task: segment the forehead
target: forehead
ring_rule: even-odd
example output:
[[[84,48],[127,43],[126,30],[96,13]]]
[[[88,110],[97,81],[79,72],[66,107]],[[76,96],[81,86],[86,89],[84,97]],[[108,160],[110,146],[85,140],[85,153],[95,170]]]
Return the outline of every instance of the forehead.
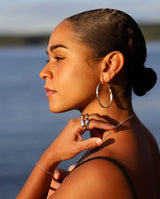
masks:
[[[53,31],[51,35],[49,40],[49,44],[48,46],[56,45],[61,44],[66,45],[72,42],[76,42],[74,40],[76,39],[73,39],[77,36],[75,34],[71,29],[71,27],[69,23],[65,21],[64,21],[60,23]]]
[[[83,42],[81,40],[78,34],[72,30],[72,27],[70,23],[66,21],[63,21],[54,29],[50,37],[47,50],[47,53],[52,51],[53,49],[57,49],[57,45],[59,48],[59,46],[64,48],[68,51],[75,54],[78,54],[83,52],[84,55],[88,57],[92,57],[93,55],[93,50],[87,45]]]

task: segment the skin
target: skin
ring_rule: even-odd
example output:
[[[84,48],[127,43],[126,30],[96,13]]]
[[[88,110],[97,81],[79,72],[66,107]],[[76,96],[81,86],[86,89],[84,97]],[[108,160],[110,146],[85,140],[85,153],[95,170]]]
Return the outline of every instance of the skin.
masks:
[[[55,94],[48,97],[50,110],[55,113],[60,112],[66,111],[74,108],[83,110],[87,105],[89,103],[95,98],[95,88],[99,81],[99,71],[98,67],[89,67],[89,65],[93,65],[93,61],[91,59],[91,52],[89,55],[88,52],[92,50],[88,48],[83,45],[84,44],[77,45],[77,42],[73,39],[74,35],[71,31],[65,31],[65,26],[59,25],[54,31],[51,36],[51,38],[48,45],[47,52],[49,56],[49,62],[44,69],[40,72],[40,77],[46,79],[45,89],[47,90],[49,89],[57,91]],[[66,47],[58,47],[53,49],[53,47],[62,43]],[[63,31],[67,33],[65,35],[59,34],[59,26],[62,32]],[[84,53],[79,53],[80,49]],[[57,56],[61,59],[56,59]],[[87,93],[89,89],[91,92]],[[62,42],[62,39],[66,41]],[[90,81],[87,81],[89,77]],[[87,89],[83,89],[87,86]],[[52,47],[53,50],[49,49]],[[65,39],[62,38],[65,37]]]
[[[92,49],[77,39],[77,35],[73,32],[70,25],[67,21],[64,21],[58,25],[52,33],[49,42],[47,50],[49,57],[49,62],[40,73],[40,77],[45,79],[45,88],[47,92],[47,97],[49,101],[49,107],[52,112],[57,113],[74,109],[77,109],[84,114],[88,113],[90,121],[89,127],[91,138],[84,141],[81,136],[86,129],[82,128],[80,122],[81,118],[75,118],[70,120],[64,129],[44,153],[41,157],[38,163],[54,174],[54,178],[41,168],[36,165],[26,183],[17,197],[19,199],[46,198],[47,192],[50,199],[61,199],[59,198],[70,199],[106,198],[133,199],[131,190],[123,174],[117,166],[110,162],[105,160],[92,160],[82,165],[70,173],[71,169],[67,172],[57,169],[58,164],[62,161],[73,158],[79,153],[87,149],[91,150],[89,154],[85,156],[83,160],[93,157],[102,156],[111,157],[122,163],[130,176],[134,185],[138,198],[155,199],[159,198],[160,175],[159,172],[159,151],[156,142],[151,134],[143,125],[136,116],[129,120],[116,131],[114,126],[131,115],[133,110],[130,96],[126,97],[125,89],[125,73],[123,72],[124,58],[121,52],[115,51],[108,54],[103,58],[96,62],[93,58]],[[101,100],[108,104],[109,100],[107,88],[108,83],[111,85],[114,92],[114,98],[111,106],[107,109],[103,109],[97,102],[95,92],[97,84],[101,81],[103,88]],[[113,132],[107,139],[102,140],[109,132]],[[58,190],[49,190],[50,185]]]

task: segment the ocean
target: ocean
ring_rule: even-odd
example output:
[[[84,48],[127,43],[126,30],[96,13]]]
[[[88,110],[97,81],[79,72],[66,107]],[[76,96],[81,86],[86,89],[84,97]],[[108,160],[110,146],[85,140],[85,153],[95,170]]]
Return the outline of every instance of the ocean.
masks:
[[[39,73],[46,63],[47,58],[46,51],[46,46],[37,46],[15,47],[6,47],[0,48],[0,98],[0,198],[11,199],[15,198],[29,175],[34,166],[44,151],[52,142],[72,117],[79,117],[79,111],[72,111],[58,114],[54,114],[49,111],[48,105],[48,101],[45,96],[44,85],[44,81],[39,78]],[[157,84],[152,90],[142,97],[133,96],[133,105],[135,111],[141,120],[153,134],[157,141],[159,148],[160,148],[160,79],[160,41],[147,43],[148,55],[146,63],[146,67],[152,67],[157,72],[158,78]],[[65,169],[75,161],[73,159],[60,164],[61,167]]]

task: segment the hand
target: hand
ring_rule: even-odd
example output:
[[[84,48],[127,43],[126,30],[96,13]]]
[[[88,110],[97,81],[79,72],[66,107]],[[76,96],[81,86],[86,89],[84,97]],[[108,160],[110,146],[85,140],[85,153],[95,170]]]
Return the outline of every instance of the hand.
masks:
[[[71,165],[68,169],[68,171],[58,168],[56,168],[53,174],[53,177],[50,185],[49,192],[48,191],[47,199],[49,199],[49,198],[59,187],[63,181],[72,170],[74,169],[75,165]]]
[[[47,199],[57,190],[66,176],[68,172],[62,169],[58,168],[56,168],[53,174],[53,176],[50,186],[49,191],[47,197]]]
[[[99,146],[103,143],[102,139],[95,137],[84,140],[82,139],[82,135],[86,130],[86,128],[82,127],[81,124],[81,118],[74,118],[76,119],[71,119],[63,130],[55,140],[46,151],[43,155],[47,158],[44,159],[47,160],[49,168],[50,167],[56,162],[60,162],[74,157],[81,152],[85,150]],[[93,114],[88,117],[90,121],[88,126],[88,130],[98,129],[105,130],[113,130],[116,128],[111,124],[103,117],[97,114]]]
[[[87,129],[81,126],[81,118],[76,118],[69,121],[69,122],[61,133],[44,153],[41,157],[38,163],[42,167],[35,166],[31,174],[20,192],[17,197],[20,199],[24,198],[28,199],[33,198],[46,198],[51,182],[51,175],[52,175],[61,161],[73,158],[79,153],[85,150],[99,146],[103,143],[102,138],[93,137],[86,140],[82,140],[82,135]],[[106,131],[109,130],[115,130],[115,127],[113,126],[106,120],[101,116],[97,114],[93,114],[89,116],[90,123],[89,121],[88,130],[100,129]],[[57,183],[57,179],[53,179],[52,182],[55,186],[54,188],[58,188],[61,184],[61,182]],[[46,168],[48,171],[47,173]]]

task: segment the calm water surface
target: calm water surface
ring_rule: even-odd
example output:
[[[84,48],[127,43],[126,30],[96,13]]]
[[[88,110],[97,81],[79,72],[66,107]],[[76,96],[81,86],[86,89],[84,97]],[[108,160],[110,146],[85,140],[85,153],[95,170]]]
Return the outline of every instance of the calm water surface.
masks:
[[[0,101],[0,176],[0,194],[1,198],[12,199],[17,195],[35,164],[43,152],[51,143],[63,128],[70,118],[75,117],[79,117],[79,113],[75,111],[59,114],[58,115],[51,113],[48,108],[48,101],[45,97],[45,92],[43,91],[44,81],[39,78],[39,73],[46,63],[44,61],[48,59],[45,53],[46,47],[42,46],[43,47],[10,47],[0,48],[0,69],[1,73],[0,82],[0,88],[1,92]],[[157,73],[158,77],[158,81],[155,87],[148,94],[143,97],[139,97],[133,96],[133,102],[135,111],[143,122],[151,131],[155,137],[160,148],[160,134],[159,130],[160,124],[160,58],[160,42],[151,42],[147,44],[148,50],[148,58],[146,64],[147,67],[153,67]],[[61,167],[67,168],[74,160],[61,163]]]

